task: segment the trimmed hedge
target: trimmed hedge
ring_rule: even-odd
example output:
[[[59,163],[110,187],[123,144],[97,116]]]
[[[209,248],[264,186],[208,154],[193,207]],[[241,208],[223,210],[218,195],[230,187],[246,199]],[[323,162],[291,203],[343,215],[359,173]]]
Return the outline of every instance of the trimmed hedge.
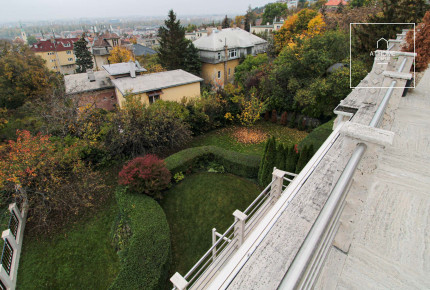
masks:
[[[126,188],[118,187],[116,194],[117,201],[121,212],[131,230],[131,235],[128,241],[128,245],[121,254],[121,270],[110,288],[111,289],[164,289],[168,277],[171,258],[170,230],[164,212],[157,202],[148,196],[141,194],[126,193]]]
[[[216,146],[203,146],[199,147],[189,148],[176,153],[166,158],[165,162],[173,177],[178,172],[186,172],[192,170],[195,165],[201,162],[205,162],[214,161],[222,165],[227,172],[240,176],[248,178],[257,178],[258,172],[261,157],[254,155],[249,155],[223,149]]]
[[[333,130],[333,125],[334,119],[324,124],[323,124],[316,128],[302,140],[298,146],[298,148],[300,151],[303,147],[312,145],[315,151],[316,152],[321,146],[332,132]]]

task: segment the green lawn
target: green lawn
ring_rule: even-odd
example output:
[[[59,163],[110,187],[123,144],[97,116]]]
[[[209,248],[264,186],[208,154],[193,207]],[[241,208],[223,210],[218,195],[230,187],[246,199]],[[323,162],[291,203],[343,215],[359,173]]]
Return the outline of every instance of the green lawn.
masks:
[[[243,210],[251,203],[260,192],[260,188],[255,184],[245,179],[230,174],[210,173],[204,172],[194,174],[186,177],[183,181],[169,190],[162,201],[162,206],[165,211],[170,226],[171,234],[173,255],[173,259],[171,269],[172,274],[177,271],[183,275],[191,268],[212,245],[211,233],[212,228],[216,228],[218,232],[223,233],[234,221],[232,214],[236,209]]]
[[[244,144],[239,142],[234,138],[233,133],[239,126],[230,126],[225,128],[219,129],[200,136],[195,137],[189,145],[188,147],[194,147],[210,145],[214,145],[226,149],[236,151],[241,153],[261,155],[263,154],[265,142],[262,142],[258,144]],[[298,144],[302,140],[309,134],[307,132],[289,128],[285,126],[264,121],[260,121],[253,127],[267,133],[270,136],[274,136],[278,141],[288,145]]]
[[[18,274],[18,289],[107,289],[116,277],[119,269],[119,261],[118,256],[111,244],[110,235],[112,224],[118,212],[116,203],[113,198],[91,215],[83,218],[74,224],[70,225],[61,232],[56,234],[52,237],[38,240],[33,236],[24,237],[23,251],[20,261]]]

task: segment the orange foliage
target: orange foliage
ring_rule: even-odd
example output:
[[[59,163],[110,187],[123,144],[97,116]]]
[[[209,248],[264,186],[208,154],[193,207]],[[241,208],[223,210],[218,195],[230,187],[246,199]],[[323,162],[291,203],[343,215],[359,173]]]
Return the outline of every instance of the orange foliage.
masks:
[[[108,59],[112,64],[115,63],[119,63],[131,61],[134,61],[132,54],[127,48],[119,46],[116,46],[111,50],[110,55],[108,58]]]
[[[417,71],[421,71],[426,70],[430,61],[430,11],[427,11],[423,19],[423,22],[417,25],[415,33],[415,51],[417,54],[415,61],[416,69]],[[406,39],[407,43],[403,49],[403,51],[414,52],[414,31],[410,30],[407,34]]]
[[[257,129],[245,128],[237,128],[233,133],[233,135],[238,142],[245,144],[257,144],[263,142],[268,138],[268,134],[267,133]]]
[[[281,51],[283,47],[287,46],[291,47],[295,46],[295,41],[302,38],[307,37],[312,37],[316,35],[321,34],[325,29],[326,25],[321,14],[309,9],[302,9],[301,11],[291,16],[285,21],[283,25],[279,31],[274,33],[274,42],[276,50],[279,52]]]

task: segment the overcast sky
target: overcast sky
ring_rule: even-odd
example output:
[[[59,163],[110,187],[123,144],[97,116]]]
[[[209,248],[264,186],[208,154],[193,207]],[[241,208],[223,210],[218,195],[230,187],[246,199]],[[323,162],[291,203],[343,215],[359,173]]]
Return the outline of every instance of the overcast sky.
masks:
[[[275,0],[214,0],[210,1],[188,0],[93,0],[0,0],[0,22],[36,20],[71,19],[85,17],[106,17],[141,16],[160,16],[167,15],[168,10],[172,9],[179,15],[193,15],[230,14],[244,13],[249,5],[253,7],[261,6],[270,2],[275,2]]]

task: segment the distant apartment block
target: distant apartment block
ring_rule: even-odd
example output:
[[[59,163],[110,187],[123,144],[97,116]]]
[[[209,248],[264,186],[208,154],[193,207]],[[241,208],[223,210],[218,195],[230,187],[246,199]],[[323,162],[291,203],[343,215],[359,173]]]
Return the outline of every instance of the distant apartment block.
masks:
[[[35,54],[41,56],[46,62],[45,64],[50,70],[64,74],[73,74],[76,68],[75,61],[75,57],[73,49],[73,45],[79,38],[54,38],[56,39],[42,40],[31,46],[31,50],[35,52]]]
[[[274,21],[273,24],[268,23],[265,25],[260,25],[250,26],[250,32],[254,34],[266,34],[264,33],[270,34],[274,31],[276,31],[280,30],[284,22],[284,20],[282,19],[278,21]]]
[[[267,41],[259,37],[239,28],[225,28],[227,29],[208,31],[208,35],[195,40],[193,43],[199,51],[200,59],[202,63],[202,76],[205,82],[217,86],[223,86],[228,83],[233,81],[235,68],[239,65],[239,59],[248,55],[255,55],[266,52],[267,48]]]
[[[189,40],[193,41],[198,39],[204,36],[207,36],[208,34],[208,30],[204,29],[205,30],[201,30],[190,32],[185,34],[185,37]],[[213,30],[212,27],[211,29]]]

